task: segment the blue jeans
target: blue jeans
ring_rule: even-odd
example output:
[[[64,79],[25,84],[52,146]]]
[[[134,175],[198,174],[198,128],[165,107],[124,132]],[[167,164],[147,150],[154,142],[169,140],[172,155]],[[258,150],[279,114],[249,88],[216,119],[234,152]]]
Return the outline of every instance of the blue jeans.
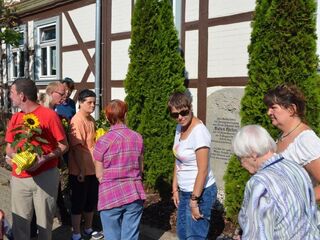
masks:
[[[102,222],[103,231],[105,239],[110,240],[139,240],[139,225],[143,210],[143,200],[137,200],[132,203],[106,210],[102,210],[100,213],[101,222]]]
[[[201,199],[198,205],[199,205],[200,212],[204,217],[196,221],[192,219],[190,205],[189,207],[190,200],[190,196],[192,192],[185,192],[181,191],[179,195],[179,202],[177,218],[177,234],[180,240],[195,240],[206,239],[209,231],[211,214],[211,210],[216,200],[217,194],[217,189],[216,184],[214,184],[206,188],[205,188],[201,196]]]

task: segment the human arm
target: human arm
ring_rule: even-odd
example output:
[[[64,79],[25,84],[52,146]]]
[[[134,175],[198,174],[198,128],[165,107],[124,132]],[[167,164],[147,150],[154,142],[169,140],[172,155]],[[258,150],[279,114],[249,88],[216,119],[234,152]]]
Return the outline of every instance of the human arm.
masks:
[[[179,190],[177,180],[176,171],[177,173],[176,164],[174,167],[173,177],[172,184],[172,196],[173,194],[172,198],[174,203],[177,208],[179,204]]]
[[[51,152],[45,155],[39,156],[38,157],[36,163],[31,166],[33,167],[28,168],[28,171],[33,171],[37,170],[40,166],[49,161],[63,156],[63,155],[68,149],[68,144],[66,139],[62,139],[64,140],[59,141],[56,148]]]
[[[207,147],[202,147],[196,150],[196,158],[197,166],[198,170],[192,194],[195,198],[190,198],[191,215],[194,220],[198,220],[198,219],[202,218],[202,216],[199,209],[198,202],[197,198],[201,197],[201,195],[203,191],[208,172],[209,156],[209,148]]]
[[[99,182],[101,182],[103,175],[103,163],[98,161],[94,161],[95,167],[96,178],[97,178]]]
[[[307,170],[317,183],[317,184],[314,188],[315,198],[318,203],[320,200],[320,158],[317,159],[312,161],[303,167]]]
[[[12,148],[10,143],[7,143],[6,148],[6,158],[5,158],[8,165],[12,166],[13,162],[12,164],[12,159],[14,155],[17,152]]]

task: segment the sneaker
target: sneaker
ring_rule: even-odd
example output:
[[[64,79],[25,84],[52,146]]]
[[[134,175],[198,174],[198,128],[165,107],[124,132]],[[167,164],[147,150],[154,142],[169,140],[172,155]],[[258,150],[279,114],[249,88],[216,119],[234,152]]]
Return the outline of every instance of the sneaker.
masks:
[[[102,232],[93,231],[90,233],[89,234],[84,231],[83,234],[83,235],[87,237],[91,237],[92,240],[99,240],[104,238],[104,236]]]

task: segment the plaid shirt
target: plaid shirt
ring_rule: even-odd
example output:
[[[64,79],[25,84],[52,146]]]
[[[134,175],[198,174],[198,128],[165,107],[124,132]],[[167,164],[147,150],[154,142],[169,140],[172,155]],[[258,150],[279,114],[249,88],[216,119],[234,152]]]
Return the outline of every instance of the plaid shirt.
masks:
[[[145,200],[145,195],[142,182],[139,161],[139,157],[143,152],[143,140],[140,134],[130,129],[125,124],[118,124],[111,126],[110,130],[97,141],[93,153],[94,157],[96,161],[102,162],[103,166],[103,176],[99,186],[99,191],[98,210],[109,209],[131,203],[139,199]]]

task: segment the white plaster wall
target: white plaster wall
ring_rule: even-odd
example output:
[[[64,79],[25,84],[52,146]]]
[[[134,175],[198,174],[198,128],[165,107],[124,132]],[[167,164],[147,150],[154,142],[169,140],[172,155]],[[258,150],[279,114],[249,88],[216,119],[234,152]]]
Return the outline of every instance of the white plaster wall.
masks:
[[[192,102],[193,112],[196,117],[197,115],[197,105],[198,101],[197,96],[197,89],[195,88],[191,88],[189,89],[188,89],[191,94],[192,98]]]
[[[68,77],[72,78],[75,82],[80,82],[88,66],[88,64],[82,52],[83,51],[74,51],[70,52],[63,52],[62,58],[63,60],[62,73],[62,77]],[[90,49],[88,50],[91,56],[92,57],[95,51],[95,49]],[[94,78],[92,74],[90,74],[89,78],[89,82],[93,82]]]
[[[77,41],[73,34],[69,24],[64,14],[62,14],[62,46],[65,46],[77,44]]]
[[[111,80],[121,80],[125,79],[127,73],[128,67],[128,65],[130,61],[129,57],[128,50],[130,43],[130,39],[126,39],[126,40],[113,41],[111,45]]]
[[[131,30],[131,15],[132,9],[131,4],[131,0],[113,0],[112,3],[112,13],[111,28],[111,32],[114,33],[122,32],[126,32]]]
[[[255,0],[209,0],[209,18],[214,18],[218,17],[232,15],[247,12],[254,11],[255,7]]]
[[[124,101],[126,96],[125,89],[123,88],[111,88],[111,100],[114,99],[119,99]]]
[[[185,22],[195,21],[199,20],[199,0],[186,0],[185,5]]]
[[[207,75],[209,78],[214,77],[221,77],[244,76],[248,76],[247,70],[247,66],[249,58],[247,48],[250,42],[250,37],[251,31],[250,22],[242,22],[240,23],[210,27],[208,30],[208,73]]]
[[[94,41],[95,39],[95,18],[96,4],[92,4],[86,6],[69,11],[70,16],[78,31],[83,41],[83,42]],[[72,33],[69,25],[64,16],[63,17],[62,27],[63,31],[63,37],[62,42],[63,46],[77,44],[77,43]]]
[[[190,79],[197,79],[198,77],[198,41],[199,43],[198,34],[198,30],[193,30],[191,31],[186,31],[185,36],[185,65],[187,73],[187,78]]]

